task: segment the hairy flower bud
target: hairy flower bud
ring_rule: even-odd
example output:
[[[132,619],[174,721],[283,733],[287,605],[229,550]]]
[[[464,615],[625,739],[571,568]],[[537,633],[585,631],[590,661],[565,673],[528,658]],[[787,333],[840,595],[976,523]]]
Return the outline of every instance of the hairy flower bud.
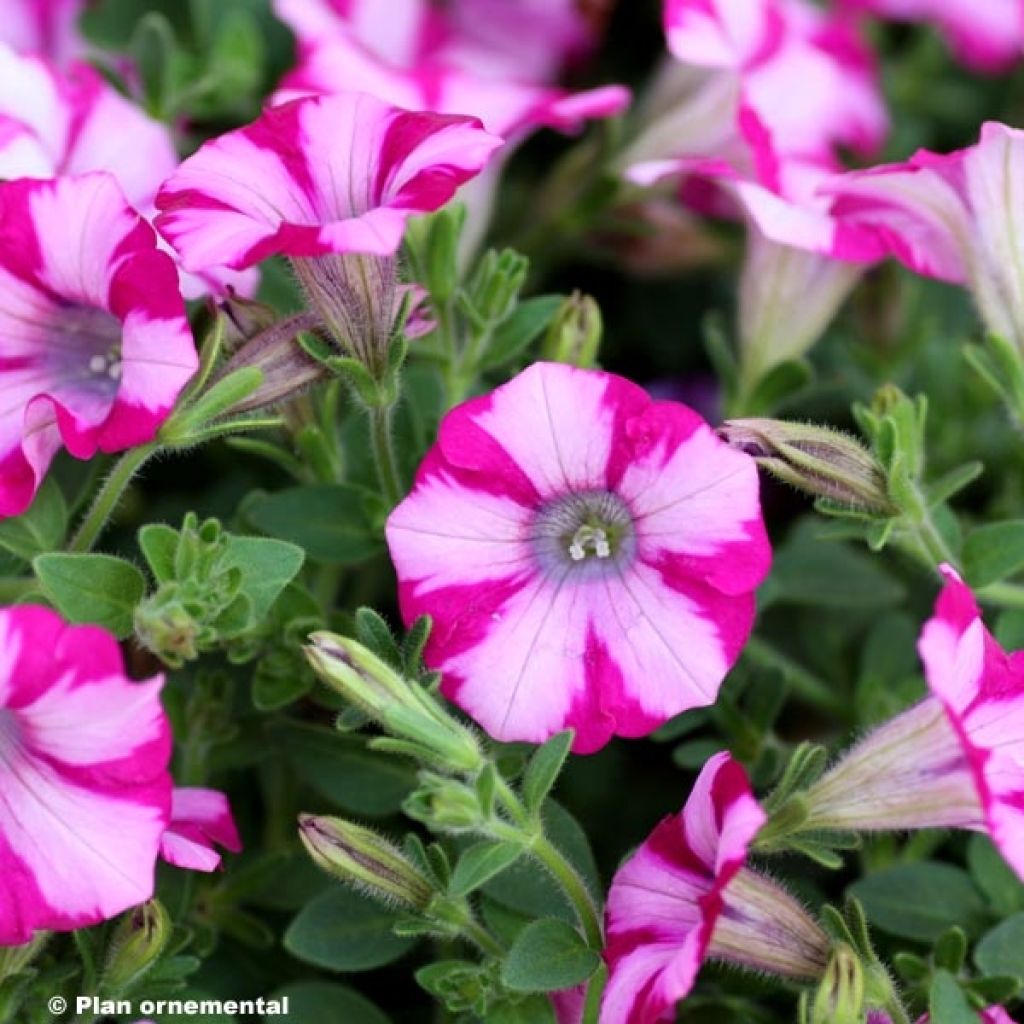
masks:
[[[897,510],[889,498],[883,468],[871,453],[855,439],[839,431],[807,424],[756,418],[727,421],[720,429],[721,435],[732,445],[753,455],[759,464],[779,478],[808,493],[869,515],[884,517],[895,514]]]
[[[364,646],[349,638],[322,631],[311,635],[305,652],[313,668],[325,682],[393,735],[416,745],[424,755],[452,770],[474,775],[482,766],[483,760],[478,741],[472,733],[443,709],[437,700],[422,687],[404,678]]]
[[[458,781],[429,773],[421,773],[419,788],[412,793],[403,805],[403,809],[407,815],[432,827],[455,832],[478,829],[484,822],[485,815],[477,793],[474,789]]]
[[[174,926],[167,912],[159,901],[153,899],[127,912],[120,920],[112,936],[104,978],[104,987],[112,993],[123,991],[135,982],[154,965],[166,946]]]
[[[542,349],[542,358],[549,361],[564,363],[584,368],[594,367],[603,332],[603,322],[600,307],[593,298],[576,291],[562,303],[551,322]]]
[[[314,862],[325,871],[345,882],[368,892],[373,896],[417,910],[424,910],[434,895],[430,881],[412,865],[398,849],[371,830],[338,818],[305,814],[299,816],[299,836]]]
[[[859,957],[849,945],[841,944],[834,949],[829,959],[824,976],[815,994],[811,1010],[811,1024],[861,1024],[864,1015],[865,983],[864,969]]]

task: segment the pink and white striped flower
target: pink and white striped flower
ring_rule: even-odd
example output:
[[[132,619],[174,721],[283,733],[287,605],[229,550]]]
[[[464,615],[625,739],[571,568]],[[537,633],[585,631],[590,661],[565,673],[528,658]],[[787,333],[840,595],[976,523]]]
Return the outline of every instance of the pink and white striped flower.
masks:
[[[385,530],[400,582],[400,606],[406,622],[428,613],[435,623],[426,654],[428,664],[443,673],[442,689],[498,739],[540,741],[569,726],[576,730],[575,750],[586,753],[602,747],[612,735],[642,736],[684,709],[713,703],[722,680],[747,640],[755,612],[754,590],[769,571],[770,551],[761,515],[756,468],[751,457],[728,448],[696,413],[679,403],[655,402],[638,386],[609,374],[540,362],[492,393],[462,404],[443,419],[437,443],[420,467],[412,494],[393,511]]]
[[[173,789],[170,822],[161,840],[160,855],[166,861],[179,867],[205,872],[212,872],[220,866],[221,857],[214,847],[218,845],[231,852],[241,852],[242,846],[227,797],[221,791],[195,787],[177,787]]]
[[[601,1009],[601,1024],[652,1024],[675,1019],[675,1005],[689,994],[705,959],[718,959],[786,977],[808,979],[820,977],[825,968],[829,944],[827,937],[792,896],[772,881],[747,867],[749,848],[767,817],[752,794],[744,769],[725,752],[711,758],[701,772],[681,813],[664,819],[613,877],[606,910],[607,940],[605,955],[610,974]]]
[[[924,627],[918,645],[931,695],[866,736],[805,794],[809,810],[807,828],[862,830],[898,830],[937,827],[960,828],[987,832],[1012,868],[1024,879],[1024,652],[1005,653],[985,627],[973,594],[950,567],[943,567],[946,583],[931,618]]]
[[[39,54],[62,65],[81,55],[86,48],[77,28],[77,22],[86,5],[86,0],[5,0],[3,18],[0,22],[0,42],[8,45],[21,52]]]
[[[0,837],[0,945],[24,944],[39,930],[68,930],[95,924],[149,899],[153,893],[156,858],[170,812],[171,779],[167,769],[171,742],[169,725],[160,702],[161,677],[139,684],[126,678],[119,646],[109,633],[91,626],[69,626],[55,613],[42,607],[24,606],[0,610]]]
[[[172,259],[158,250],[153,230],[127,203],[112,176],[98,173],[48,181],[24,179],[0,184],[0,330],[4,339],[0,376],[5,401],[0,416],[0,516],[18,515],[28,507],[54,455],[62,445],[76,458],[88,459],[98,451],[113,452],[151,441],[198,364]]]
[[[842,0],[842,6],[851,11],[865,12],[898,21],[933,23],[948,41],[955,55],[965,64],[978,71],[995,74],[1006,71],[1021,59],[1024,48],[1024,4],[1019,0],[985,0],[984,4],[973,0]]]
[[[890,253],[916,273],[969,286],[988,329],[1024,349],[1024,277],[1019,272],[1024,224],[1024,132],[991,121],[983,126],[978,144],[946,156],[922,150],[906,162],[849,173],[829,185],[839,215],[874,229]]]
[[[348,93],[334,96],[302,99],[267,110],[256,122],[206,143],[171,176],[159,193],[157,227],[175,245],[187,270],[218,264],[244,269],[277,252],[302,259],[340,253],[358,253],[391,256],[400,245],[406,220],[413,214],[435,210],[449,200],[458,186],[480,172],[502,140],[486,133],[473,119],[405,111],[366,94]]]
[[[130,204],[144,212],[151,206],[161,182],[175,169],[178,159],[168,127],[153,119],[121,95],[87,64],[74,63],[64,72],[41,56],[19,54],[0,44],[0,178],[38,177],[45,178],[104,170],[115,175]]]

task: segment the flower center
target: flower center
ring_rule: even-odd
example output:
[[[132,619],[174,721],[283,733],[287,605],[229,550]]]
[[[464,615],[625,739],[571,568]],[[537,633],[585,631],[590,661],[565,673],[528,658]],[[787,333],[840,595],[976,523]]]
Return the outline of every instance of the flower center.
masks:
[[[530,536],[536,554],[546,568],[570,566],[577,571],[599,572],[617,567],[632,559],[635,548],[635,538],[630,510],[618,495],[605,491],[594,491],[569,494],[546,503],[539,511],[531,527]]]

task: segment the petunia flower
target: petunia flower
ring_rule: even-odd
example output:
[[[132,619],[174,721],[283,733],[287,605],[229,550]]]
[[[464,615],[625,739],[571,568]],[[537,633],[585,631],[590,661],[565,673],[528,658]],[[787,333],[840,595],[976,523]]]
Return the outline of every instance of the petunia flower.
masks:
[[[947,580],[932,617],[922,629],[918,647],[932,695],[879,727],[857,744],[805,795],[808,811],[807,828],[861,831],[947,827],[986,831],[1012,868],[1024,879],[1024,652],[1006,653],[986,629],[971,591],[948,566],[943,569]]]
[[[198,364],[172,259],[158,250],[152,229],[129,207],[112,176],[99,173],[47,181],[24,179],[0,184],[0,326],[5,344],[0,360],[0,388],[5,398],[0,414],[0,516],[18,515],[28,507],[54,455],[62,445],[76,458],[88,459],[98,451],[114,452],[151,441]]]
[[[605,956],[610,974],[601,1009],[601,1024],[648,1024],[675,1019],[675,1006],[690,993],[703,962],[711,958],[794,979],[813,979],[823,975],[830,940],[794,898],[779,885],[746,866],[750,847],[766,818],[751,791],[745,772],[726,752],[713,756],[702,770],[681,813],[664,819],[614,876],[606,907],[607,941]]]
[[[991,121],[982,127],[980,139],[974,146],[946,155],[921,150],[908,161],[849,173],[829,185],[839,215],[874,229],[894,257],[919,274],[969,286],[988,329],[1024,349],[1024,277],[1019,273],[1024,195],[1020,189],[1024,173],[1024,132]]]
[[[401,242],[408,217],[437,209],[449,200],[460,185],[479,173],[502,142],[473,119],[401,110],[367,94],[347,93],[333,96],[300,99],[266,111],[256,122],[206,143],[169,178],[157,196],[157,226],[177,250],[186,269],[193,270],[216,264],[244,269],[275,253],[290,256],[297,275],[336,338],[367,365],[378,365],[392,331],[398,283],[393,256]]]
[[[167,769],[171,744],[169,724],[160,703],[161,677],[139,684],[126,678],[119,646],[111,635],[96,627],[67,625],[56,613],[38,606],[0,609],[0,907],[0,945],[23,945],[39,930],[69,930],[101,922],[153,896],[155,862],[170,812],[171,779]]]
[[[4,0],[4,18],[0,22],[0,42],[8,45],[21,52],[39,54],[63,65],[80,56],[87,49],[76,24],[86,5],[86,0]]]
[[[645,186],[667,176],[683,179],[683,196],[692,200],[696,195],[711,214],[737,213],[747,219],[749,230],[739,292],[739,337],[743,382],[750,387],[777,364],[804,355],[822,334],[868,267],[885,255],[885,247],[872,228],[837,212],[837,200],[827,191],[832,182],[841,179],[833,159],[785,157],[776,145],[775,137],[751,107],[739,111],[736,137],[729,144],[730,157],[682,157],[638,163],[627,170],[627,178]],[[715,192],[698,192],[695,184],[710,186]]]
[[[728,448],[696,413],[679,403],[653,402],[643,390],[616,375],[539,362],[487,396],[472,399],[446,415],[437,442],[420,467],[412,493],[391,514],[385,531],[400,582],[400,606],[406,622],[430,614],[434,625],[425,657],[443,675],[442,690],[498,739],[540,741],[569,726],[576,730],[576,751],[598,750],[613,735],[642,736],[684,709],[710,704],[749,635],[754,615],[754,590],[769,571],[770,551],[761,515],[755,464],[749,456]]]
[[[866,12],[897,21],[913,22],[922,21],[934,24],[948,42],[957,58],[971,68],[985,73],[996,74],[1009,70],[1024,54],[1024,9],[1019,0],[985,0],[984,4],[973,0],[841,0],[841,5],[849,11]]]
[[[232,852],[240,852],[242,846],[227,797],[220,791],[195,787],[177,787],[173,789],[170,822],[161,840],[160,855],[166,861],[179,867],[211,873],[219,867],[222,859],[214,847],[218,845]]]

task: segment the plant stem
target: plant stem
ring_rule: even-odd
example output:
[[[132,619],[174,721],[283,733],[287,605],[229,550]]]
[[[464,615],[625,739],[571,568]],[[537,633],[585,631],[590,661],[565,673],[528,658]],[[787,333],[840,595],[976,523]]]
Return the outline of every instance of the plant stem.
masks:
[[[463,936],[470,941],[485,953],[500,958],[504,957],[506,951],[478,922],[470,918],[463,923],[462,930]]]
[[[393,404],[372,406],[369,410],[371,446],[382,493],[390,510],[401,500],[403,491],[397,468],[393,445],[392,426]]]
[[[90,551],[106,526],[129,484],[147,460],[159,450],[160,446],[157,441],[128,450],[117,462],[97,494],[93,503],[68,546],[68,552],[83,553]]]
[[[558,881],[573,905],[588,944],[596,951],[603,948],[603,934],[599,912],[591,893],[575,868],[562,853],[546,836],[540,835],[534,841],[531,847],[533,853]]]

